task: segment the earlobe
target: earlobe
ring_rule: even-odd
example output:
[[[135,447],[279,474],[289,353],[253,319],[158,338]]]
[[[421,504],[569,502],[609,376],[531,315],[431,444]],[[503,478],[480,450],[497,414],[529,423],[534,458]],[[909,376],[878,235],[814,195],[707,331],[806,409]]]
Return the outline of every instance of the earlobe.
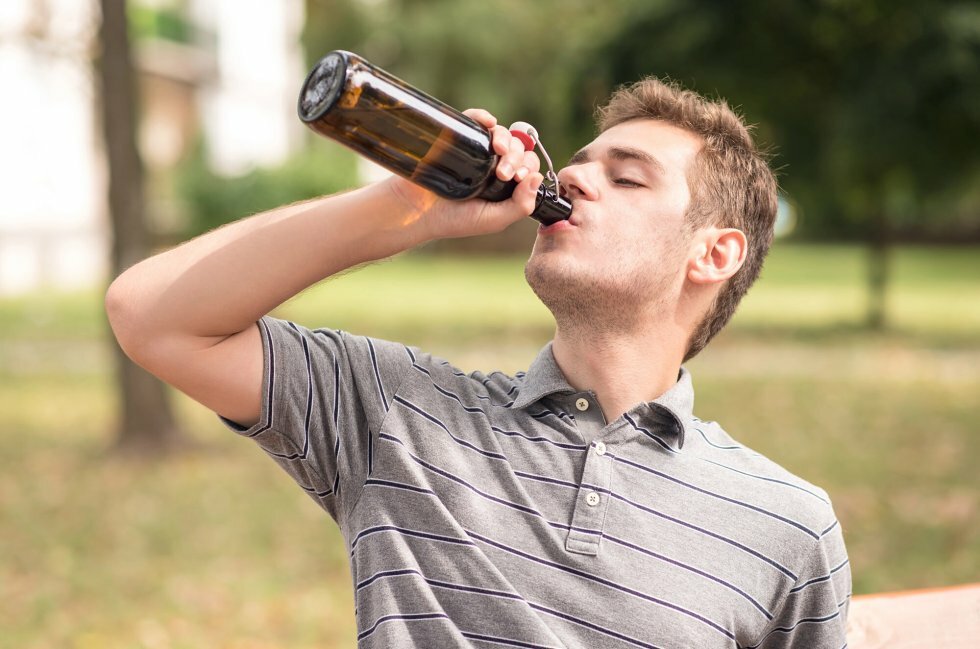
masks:
[[[707,284],[723,282],[731,277],[740,269],[744,262],[747,250],[747,240],[745,234],[740,230],[734,228],[712,229],[705,233],[705,237],[699,244],[696,255],[692,260],[688,275],[689,280],[698,284]]]

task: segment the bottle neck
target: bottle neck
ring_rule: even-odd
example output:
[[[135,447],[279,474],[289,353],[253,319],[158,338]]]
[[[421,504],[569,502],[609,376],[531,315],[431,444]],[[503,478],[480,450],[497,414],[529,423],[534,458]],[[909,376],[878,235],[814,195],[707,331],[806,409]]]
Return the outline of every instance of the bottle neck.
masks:
[[[549,188],[543,185],[538,188],[536,204],[535,208],[530,217],[545,225],[550,225],[556,222],[569,219],[572,211],[572,204],[566,199],[557,195]]]

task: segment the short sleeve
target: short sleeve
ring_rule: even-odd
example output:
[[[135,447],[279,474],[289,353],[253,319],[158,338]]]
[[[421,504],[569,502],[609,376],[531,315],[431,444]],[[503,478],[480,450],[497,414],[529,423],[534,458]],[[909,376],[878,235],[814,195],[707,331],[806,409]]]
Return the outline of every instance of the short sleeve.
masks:
[[[851,594],[851,573],[840,524],[833,516],[818,538],[802,556],[798,579],[786,594],[779,609],[761,637],[749,649],[841,649],[846,646],[846,622]]]
[[[326,329],[311,330],[287,321],[264,316],[259,322],[264,354],[262,401],[260,420],[248,429],[222,418],[224,423],[241,435],[252,439],[342,526],[343,516],[355,501],[373,467],[373,449],[378,432],[390,408],[395,391],[411,367],[411,354],[404,345]]]

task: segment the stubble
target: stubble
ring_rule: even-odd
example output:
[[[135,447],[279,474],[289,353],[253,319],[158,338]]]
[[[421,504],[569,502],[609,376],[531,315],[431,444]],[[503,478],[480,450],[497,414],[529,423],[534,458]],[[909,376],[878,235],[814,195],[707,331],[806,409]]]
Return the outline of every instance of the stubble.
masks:
[[[666,273],[651,272],[651,268],[629,262],[630,254],[607,260],[600,267],[586,267],[563,258],[559,255],[544,252],[532,254],[525,267],[525,278],[534,292],[554,316],[557,326],[567,338],[594,339],[629,334],[637,331],[648,323],[651,314],[661,310],[666,306],[671,279]]]

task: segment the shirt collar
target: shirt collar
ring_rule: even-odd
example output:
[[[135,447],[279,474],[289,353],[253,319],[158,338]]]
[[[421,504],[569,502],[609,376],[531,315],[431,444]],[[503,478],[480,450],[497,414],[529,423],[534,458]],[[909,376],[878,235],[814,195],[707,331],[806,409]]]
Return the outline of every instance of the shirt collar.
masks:
[[[511,407],[522,409],[551,394],[562,392],[572,393],[577,392],[568,383],[556,362],[552,350],[552,342],[548,342],[538,354],[525,375],[517,396]]]
[[[667,425],[667,429],[676,436],[677,449],[683,446],[686,430],[690,427],[693,416],[694,391],[691,374],[681,366],[677,382],[667,391],[652,401],[637,405],[627,413],[649,421],[649,417],[660,418],[664,414],[672,415],[678,425]],[[522,409],[549,395],[557,393],[576,393],[575,389],[568,383],[556,362],[552,350],[552,344],[550,341],[538,354],[525,375],[512,407]]]

